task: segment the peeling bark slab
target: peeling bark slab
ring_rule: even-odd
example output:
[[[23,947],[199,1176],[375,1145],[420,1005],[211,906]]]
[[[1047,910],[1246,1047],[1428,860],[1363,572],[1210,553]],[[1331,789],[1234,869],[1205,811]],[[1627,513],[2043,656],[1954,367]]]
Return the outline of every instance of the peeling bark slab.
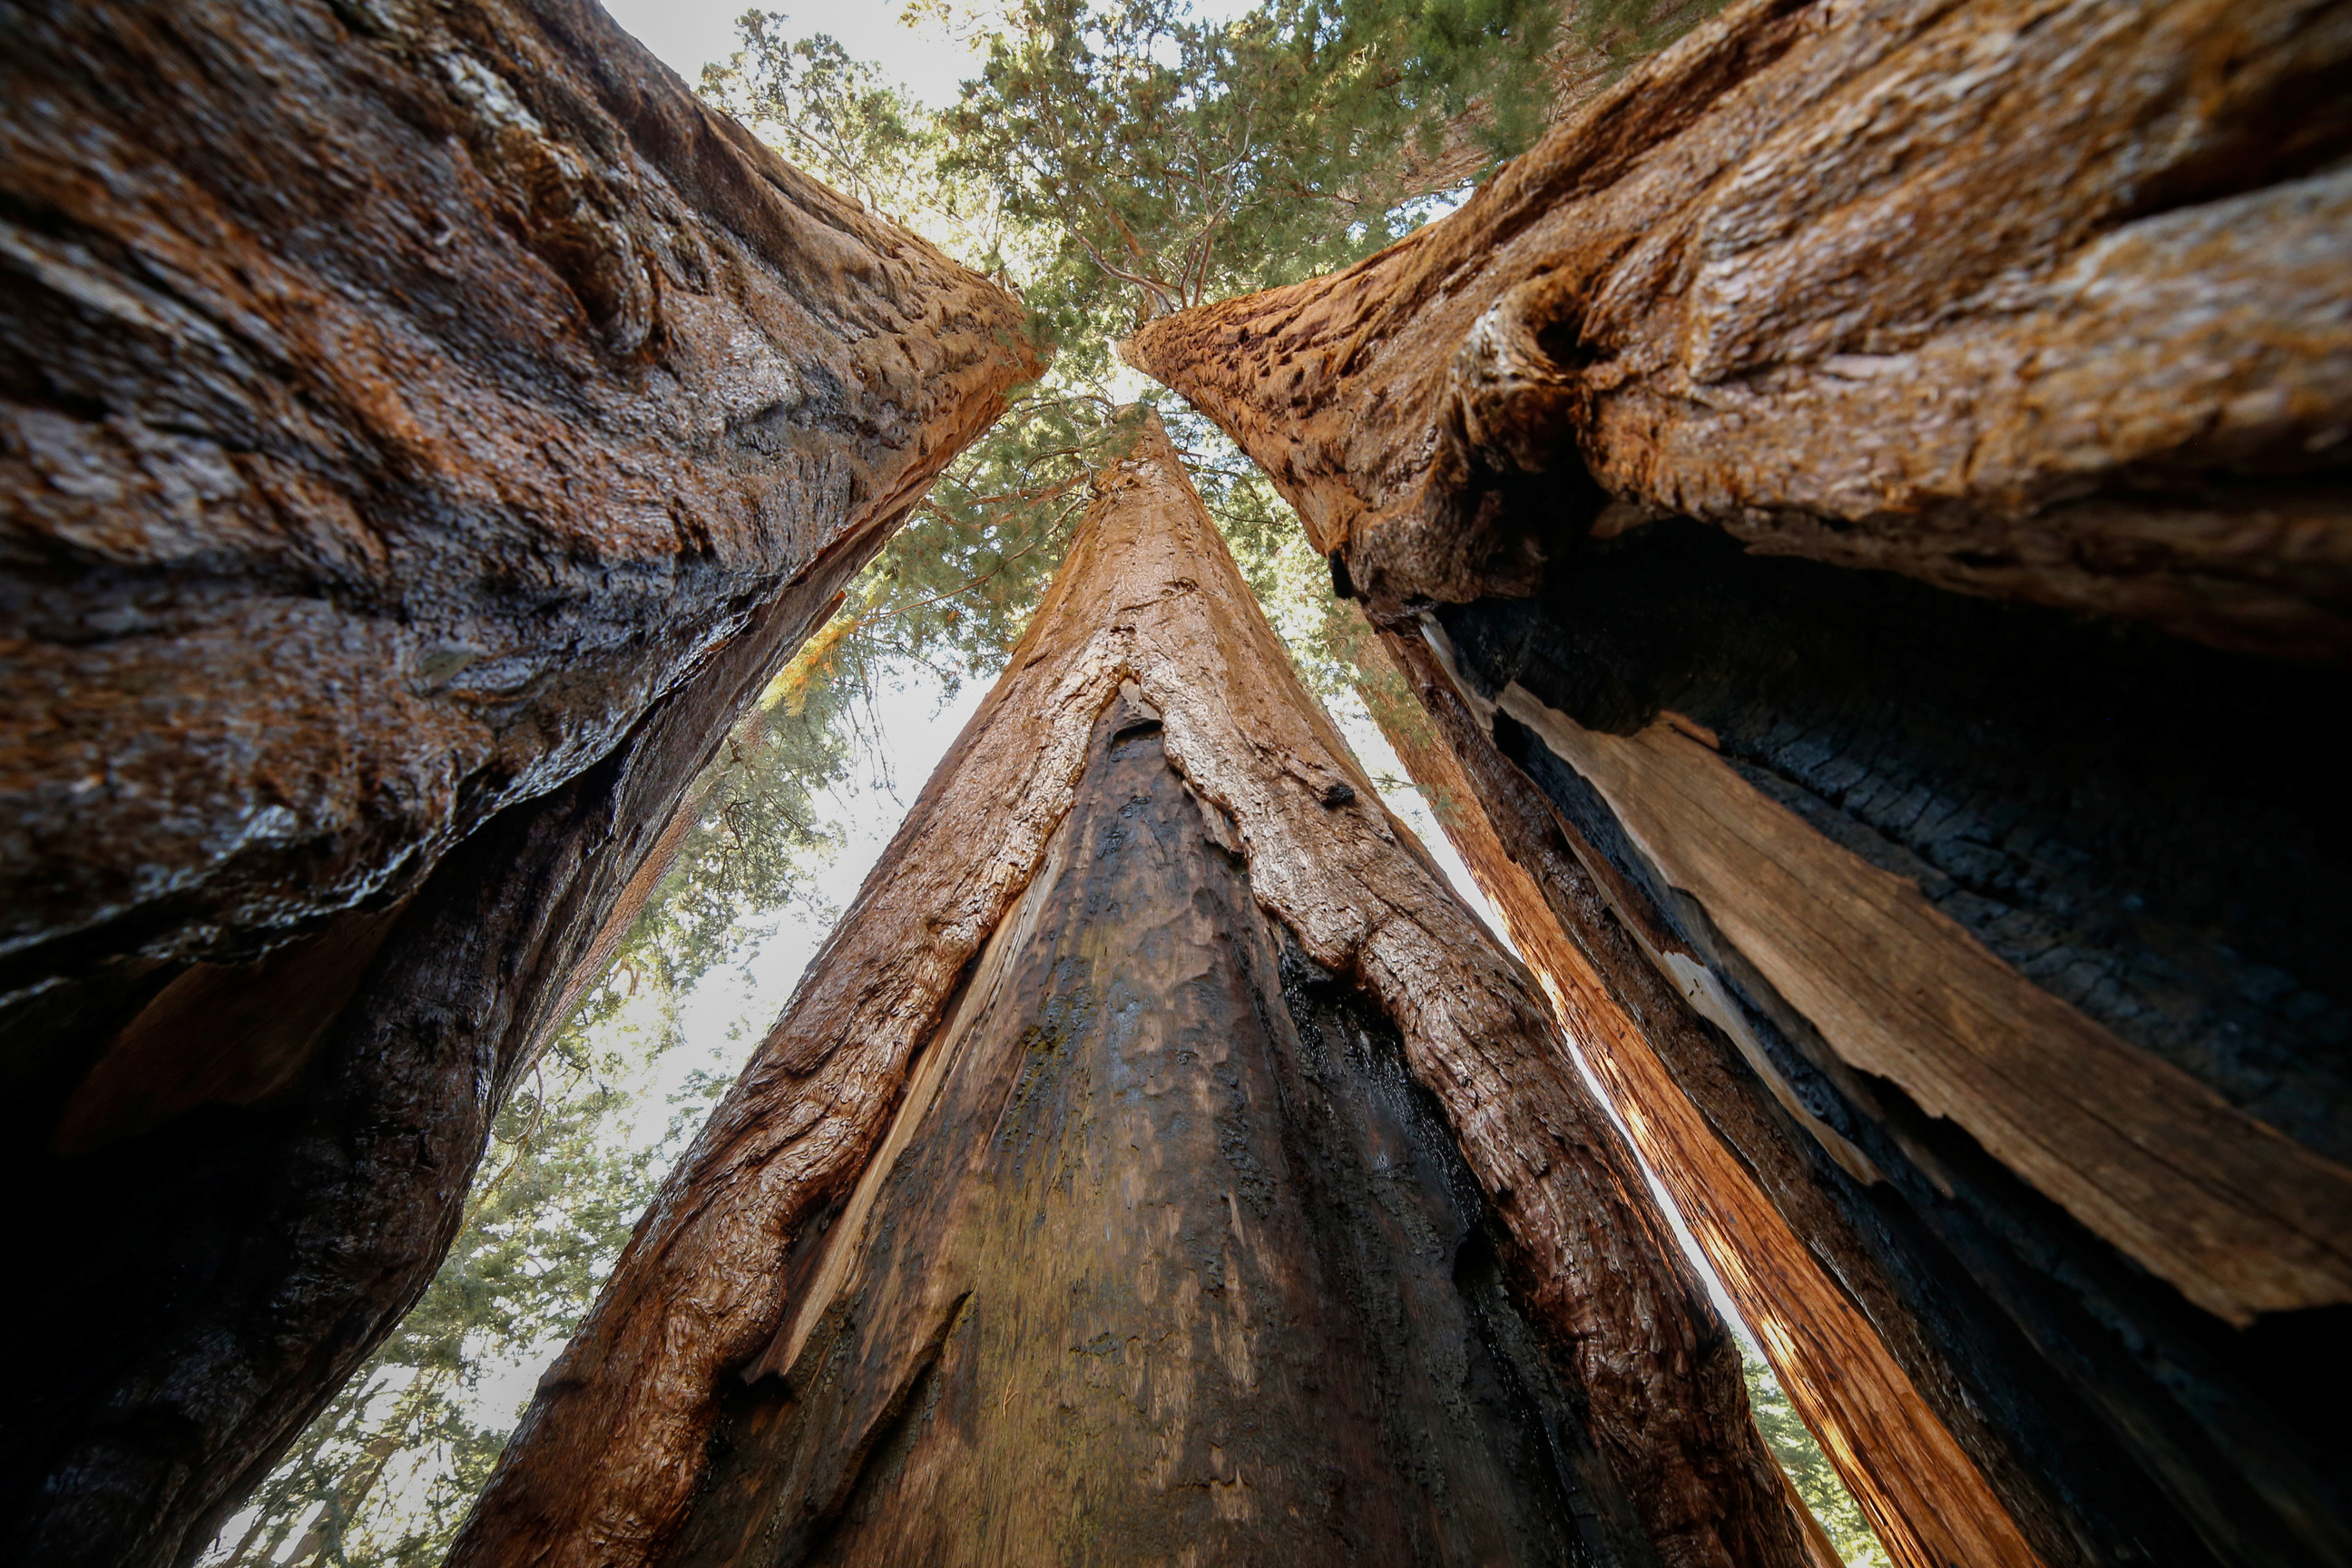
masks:
[[[1379,646],[1423,712],[1371,708],[1526,961],[1543,981],[1568,1033],[1621,1110],[1630,1139],[1661,1181],[1796,1405],[1898,1568],[2087,1563],[2053,1509],[2042,1478],[2009,1462],[1931,1347],[1906,1340],[1913,1364],[1942,1373],[1930,1398],[1853,1293],[1867,1286],[1864,1272],[1825,1268],[1806,1237],[1835,1238],[1851,1228],[1814,1203],[1801,1235],[1781,1209],[1813,1184],[1802,1155],[1832,1160],[1865,1186],[1884,1180],[1868,1158],[1811,1113],[1765,1060],[1748,1079],[1727,1081],[1725,1060],[1746,1057],[1673,985],[1575,857],[1567,830],[1535,787],[1496,751],[1420,638],[1389,633]],[[1674,1078],[1670,1058],[1702,1075],[1711,1092],[1694,1100]],[[1745,1138],[1718,1138],[1708,1117],[1734,1117]],[[1879,1320],[1886,1318],[1884,1289],[1870,1294]],[[1800,1131],[1793,1142],[1779,1131],[1789,1121]]]
[[[1801,563],[1745,556],[1688,524],[1661,523],[1584,552],[1536,599],[1447,609],[1430,623],[1498,724],[1538,738],[1565,813],[1693,936],[1685,963],[1767,1004],[1822,1061],[1894,1082],[1932,1115],[1950,1119],[2022,1178],[2204,1310],[2231,1321],[2352,1300],[2346,1125],[2352,1096],[2330,1042],[2347,1026],[2345,955],[2326,931],[2342,848],[2327,820],[2326,763],[2290,715],[2342,702],[2340,677],[2272,669],[2177,644]]]
[[[2119,8],[2092,0],[1749,2],[1700,27],[1582,109],[1451,216],[1342,274],[1161,318],[1135,336],[1128,353],[1234,434],[1298,509],[1316,544],[1377,607],[1526,592],[1565,542],[1670,513],[1697,517],[1759,552],[1892,571],[1972,594],[2130,616],[2224,647],[2340,662],[2352,653],[2352,528],[2345,469],[2352,412],[2352,331],[2341,281],[2352,261],[2351,31],[2341,5],[2183,0]]]
[[[1084,530],[1003,679],[953,748],[779,1022],[647,1215],[589,1321],[547,1378],[452,1557],[457,1564],[656,1562],[681,1535],[731,1389],[799,1366],[824,1332],[814,1282],[860,1278],[826,1261],[824,1226],[859,1203],[860,1184],[963,998],[989,992],[987,946],[1043,871],[1077,798],[1096,724],[1116,700],[1156,714],[1164,756],[1212,808],[1202,826],[1246,865],[1249,897],[1394,1029],[1414,1083],[1433,1096],[1500,1229],[1502,1268],[1566,1385],[1580,1394],[1594,1449],[1662,1563],[1814,1562],[1801,1511],[1748,1420],[1735,1351],[1675,1254],[1624,1146],[1573,1075],[1526,973],[1498,951],[1385,810],[1335,731],[1299,684],[1153,421],[1107,473]]]
[[[182,1561],[420,1291],[445,1249],[491,1115],[587,963],[643,901],[645,860],[724,733],[941,467],[1036,366],[1005,294],[784,164],[698,99],[590,4],[225,4],[12,6],[0,86],[0,1076],[12,1177],[42,1197],[26,1225],[0,1459],[0,1551],[51,1563]]]
[[[2104,676],[2088,657],[2007,708],[1958,699],[1979,679],[2012,695],[2030,689],[2000,668],[1971,669],[1937,641],[1987,647],[1980,616],[2000,618],[2017,657],[2052,669],[2025,624],[2045,616],[1913,590],[1882,610],[1908,655],[1833,657],[1779,623],[1800,622],[1833,645],[1868,642],[1868,620],[1826,608],[1869,580],[1797,563],[1754,563],[1738,570],[1812,575],[1819,596],[1781,586],[1689,603],[1687,569],[1650,605],[1701,640],[1720,634],[1750,653],[1719,665],[1621,637],[1647,613],[1635,575],[1594,580],[1604,597],[1461,606],[1437,617],[1468,692],[1456,691],[1418,626],[1384,636],[1468,781],[1461,788],[1542,900],[1511,917],[1529,958],[1573,999],[1588,964],[1615,1006],[1570,1005],[1579,1034],[1753,1321],[1787,1325],[1774,1358],[1815,1428],[1854,1443],[1863,1499],[1949,1526],[1963,1511],[1887,1484],[1893,1454],[1916,1455],[1922,1406],[1958,1446],[2043,1561],[2263,1564],[2352,1560],[2352,1532],[2335,1483],[2344,1447],[2307,1383],[2309,1358],[2346,1321],[2326,1292],[2235,1329],[2196,1309],[2120,1251],[1994,1160],[1952,1120],[1929,1116],[1885,1069],[1855,1070],[1780,989],[1707,907],[1706,879],[1648,855],[1687,856],[1742,812],[1699,829],[1652,822],[1677,791],[1608,792],[1544,739],[1555,731],[1573,753],[1638,744],[1727,769],[1776,807],[1840,777],[1788,864],[1869,849],[1955,913],[1971,896],[2011,900],[1995,941],[2064,916],[2079,963],[2108,945],[2118,990],[2093,1004],[2145,1054],[2015,1100],[2034,1112],[2144,1088],[2168,1061],[2242,1108],[2243,1128],[2193,1150],[2190,1166],[2247,1152],[2312,1162],[2347,1101],[2323,1048],[2246,1037],[2212,1009],[2242,982],[2214,986],[2198,1033],[2172,1041],[2148,1025],[2182,1016],[2181,996],[2144,988],[2200,973],[2166,923],[2190,907],[2247,907],[2208,889],[2181,901],[2201,876],[2313,875],[2317,919],[2328,866],[2281,849],[2279,799],[2234,795],[2251,778],[2292,794],[2321,777],[2292,732],[2245,709],[2244,684],[2195,668],[2221,656],[2052,619],[2042,631],[2116,658]],[[1601,694],[1672,674],[1686,709],[1632,736],[1529,727],[1486,703],[1565,702],[1599,723]],[[2112,851],[2143,837],[2170,847],[2131,908],[2096,889],[2099,859],[2059,853],[2068,841]],[[2221,1233],[2221,1277],[2292,1279],[2282,1257],[2233,1226]],[[2179,1210],[2132,1184],[2126,1162],[2099,1168],[2100,1201],[2130,1207],[2134,1223],[2171,1223]],[[1948,858],[1961,841],[2025,858],[2043,874],[1996,879]],[[2255,750],[2182,752],[2179,738],[2242,720]],[[1890,817],[1872,781],[1907,763],[1926,789]],[[2321,1159],[2318,1179],[2282,1189],[2307,1204],[2340,1185]],[[1808,918],[1780,910],[1774,939],[1806,936]],[[1902,1461],[1906,1484],[1937,1473],[1916,1457]],[[1762,1202],[1780,1218],[1723,1224]],[[1805,1342],[1848,1342],[1823,1366]],[[2294,1088],[2245,1069],[2275,1059]],[[2263,939],[2242,922],[2240,965]],[[1823,961],[1804,965],[1808,984],[1837,973]],[[1912,1431],[1869,1434],[1893,1412]],[[1939,821],[1964,831],[1939,847]]]
[[[2243,1327],[2261,1313],[2352,1300],[2352,1173],[2271,1131],[2179,1070],[2141,1053],[2010,968],[1904,879],[1833,843],[1738,775],[1711,747],[1664,721],[1628,738],[1591,732],[1515,689],[1505,692],[1506,710],[1591,784],[1662,880],[1696,900],[1709,921],[1847,1066],[1899,1085],[1927,1113],[1964,1126],[1998,1159],[2205,1310]]]

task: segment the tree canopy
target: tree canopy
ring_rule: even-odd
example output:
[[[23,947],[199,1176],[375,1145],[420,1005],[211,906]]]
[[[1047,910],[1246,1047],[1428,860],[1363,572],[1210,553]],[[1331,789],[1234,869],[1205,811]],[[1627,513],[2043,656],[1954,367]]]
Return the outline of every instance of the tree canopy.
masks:
[[[944,113],[926,110],[825,36],[788,41],[780,15],[746,14],[738,54],[705,70],[705,92],[824,178],[1019,289],[1053,367],[961,458],[861,581],[845,613],[887,658],[925,661],[948,681],[992,675],[1055,568],[1095,471],[1117,439],[1113,413],[1128,401],[1163,399],[1118,364],[1113,344],[1148,319],[1201,300],[1311,277],[1372,253],[1421,221],[1538,132],[1559,14],[1540,0],[1274,0],[1229,22],[1198,20],[1177,0],[1027,0],[985,17],[930,0],[915,8],[928,25],[980,32],[986,41],[980,74]],[[1260,589],[1297,577],[1295,530],[1264,479],[1202,422],[1162,406]],[[1433,185],[1429,156],[1471,119],[1485,165]]]

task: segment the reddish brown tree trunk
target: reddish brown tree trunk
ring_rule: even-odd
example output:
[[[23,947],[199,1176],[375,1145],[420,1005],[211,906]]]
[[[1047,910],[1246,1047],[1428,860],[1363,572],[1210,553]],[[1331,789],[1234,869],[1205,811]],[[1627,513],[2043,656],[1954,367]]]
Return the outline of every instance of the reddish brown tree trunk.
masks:
[[[585,1327],[549,1375],[452,1558],[455,1564],[780,1561],[1026,1561],[1078,1549],[1141,1560],[1184,1542],[1221,1561],[1412,1560],[1546,1560],[1564,1546],[1614,1562],[1805,1563],[1805,1521],[1748,1418],[1735,1348],[1677,1258],[1623,1148],[1564,1059],[1537,993],[1449,893],[1297,680],[1155,423],[1145,421],[1131,456],[1110,468],[1068,559],[1004,677],[940,769],[786,1012],[647,1215]]]
[[[1772,1134],[1774,1112],[1795,1121],[1866,1182],[1878,1179],[1866,1158],[1790,1095],[1765,1106],[1749,1102],[1715,1058],[1707,1020],[1657,970],[1569,847],[1571,834],[1532,785],[1496,752],[1418,640],[1390,634],[1370,647],[1366,701],[1522,954],[1545,984],[1568,1032],[1622,1112],[1631,1139],[1660,1178],[1788,1394],[1898,1568],[1935,1568],[1946,1563],[2029,1567],[2042,1561],[2009,1510],[2032,1510],[2032,1533],[2047,1540],[2065,1534],[2030,1479],[2005,1463],[1996,1489],[1975,1456],[2006,1459],[1945,1372],[1927,1398],[1905,1367],[1937,1368],[1941,1352],[1909,1335],[1898,1362],[1875,1323],[1905,1324],[1882,1283],[1874,1289],[1843,1219],[1818,1201],[1800,1209],[1801,1233],[1779,1205],[1799,1204],[1810,1183],[1801,1160]],[[1705,1112],[1680,1087],[1669,1061],[1708,1074]],[[1746,1138],[1726,1142],[1709,1120],[1738,1117]],[[1858,1309],[1850,1291],[1868,1289],[1871,1310]],[[1825,1267],[1815,1248],[1837,1258],[1843,1268]]]
[[[1748,0],[1626,75],[1445,218],[1344,273],[1160,319],[1136,335],[1129,353],[1234,433],[1297,505],[1315,542],[1376,605],[1528,591],[1539,549],[1514,497],[1540,496],[1603,532],[1668,513],[1696,516],[1762,552],[1894,571],[1967,593],[2133,616],[2221,647],[2326,658],[2352,655],[2352,533],[2338,432],[2352,426],[2352,331],[2340,309],[2352,183],[2338,162],[2352,138],[2343,87],[2352,57],[2339,6],[2180,0],[2123,10],[2094,1],[1990,0],[1949,6]]]
[[[578,968],[645,895],[638,867],[727,729],[1033,358],[1003,292],[784,165],[579,0],[263,5],[20,6],[0,68],[0,1024],[13,1174],[43,1199],[23,1245],[0,1474],[0,1542],[28,1561],[163,1563],[184,1557],[413,1299],[445,1249],[491,1113],[550,1028]]]
[[[1284,490],[1412,681],[1492,837],[1483,868],[1565,1000],[1729,1282],[1751,1305],[1797,1399],[1901,1550],[2064,1562],[2352,1563],[2352,1516],[2336,1482],[2352,1449],[2305,1380],[2352,1302],[2352,971],[2333,934],[2347,861],[2332,754],[2301,716],[2347,708],[2346,335],[2345,32],[2336,7],[1985,4],[1953,6],[1741,5],[1627,78],[1450,217],[1345,274],[1155,321],[1129,351],[1231,431]],[[1441,787],[1454,775],[1424,746],[1416,770]]]

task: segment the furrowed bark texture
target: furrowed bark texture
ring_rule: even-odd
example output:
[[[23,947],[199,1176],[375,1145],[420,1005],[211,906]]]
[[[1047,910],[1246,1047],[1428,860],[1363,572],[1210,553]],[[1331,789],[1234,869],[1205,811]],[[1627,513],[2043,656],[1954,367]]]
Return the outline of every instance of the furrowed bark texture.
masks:
[[[1899,1561],[2011,1561],[2019,1535],[2044,1563],[2284,1563],[2344,1561],[2340,1439],[2304,1380],[2311,1354],[2342,1326],[2343,1308],[2273,1316],[2242,1331],[2199,1315],[1988,1163],[1979,1151],[1917,1113],[1898,1087],[1846,1071],[1706,918],[1704,906],[1661,878],[1628,843],[1609,807],[1528,729],[1494,715],[1526,769],[1507,759],[1430,647],[1443,633],[1412,628],[1381,638],[1410,688],[1373,705],[1537,970],[1799,1405]],[[1562,629],[1606,618],[1570,605],[1537,625],[1551,642],[1591,658],[1626,657],[1608,637],[1580,647]],[[2189,681],[2142,679],[2174,726],[2210,715]],[[2306,1060],[2290,1080],[2315,1117],[2343,1104]],[[2124,704],[2067,702],[2070,723],[2086,710],[2125,733],[2142,727]],[[1823,748],[1817,763],[1845,767],[1887,736],[1848,731],[1843,753]],[[1671,606],[1675,618],[1717,623],[1738,611],[1707,598]],[[1931,605],[1897,606],[1905,637],[1934,630]],[[2205,1036],[2207,1068],[2227,1067],[2228,1030]],[[1858,825],[1817,805],[1812,818],[1862,844]],[[2001,727],[1980,720],[1965,740],[1982,752]],[[1864,788],[1846,809],[1891,824]],[[2036,759],[2061,778],[2068,758],[2046,742]],[[1909,721],[1933,733],[1934,709],[1906,702]],[[1491,637],[1474,605],[1447,616]],[[1730,756],[1739,730],[1714,737]],[[1675,713],[1681,736],[1706,731]]]
[[[586,3],[12,7],[6,121],[8,621],[5,942],[19,984],[54,966],[57,949],[245,958],[317,919],[415,885],[448,845],[502,809],[579,773],[832,544],[905,509],[1026,369],[1013,301],[924,245],[797,173],[715,112]]]
[[[2352,652],[2352,544],[2342,432],[2352,428],[2352,328],[2340,282],[2352,253],[2352,176],[2339,165],[2352,133],[2352,26],[2342,5],[2191,0],[2120,8],[2091,1],[1751,0],[1628,74],[1447,217],[1343,274],[1162,318],[1136,335],[1129,353],[1234,434],[1298,509],[1315,542],[1377,606],[1528,590],[1544,549],[1509,498],[1532,488],[1558,497],[1576,532],[1661,512],[1694,515],[1760,551],[1892,570],[1969,593],[2132,616],[2222,647],[2340,661]]]
[[[1449,742],[1496,833],[1648,1047],[1596,1065],[1651,1131],[1670,1186],[1718,1206],[1767,1199],[1781,1219],[1715,1226],[1733,1287],[1836,1350],[1835,1379],[1781,1352],[1810,1416],[1854,1434],[1874,1504],[1935,1539],[1889,1470],[1970,1489],[1924,1418],[1939,1426],[2045,1562],[2352,1563],[2351,1451],[2304,1372],[2352,1319],[2352,986],[2337,908],[2348,857],[2328,738],[2307,716],[2345,712],[2344,527],[2346,21],[2326,7],[1743,5],[1627,78],[1451,217],[1343,275],[1156,321],[1128,351],[1231,431],[1276,481],[1401,658],[1423,647],[1463,710]]]
[[[1230,819],[1193,794],[1164,753],[1160,718],[1136,691],[1098,719],[1070,814],[919,1059],[879,1151],[800,1270],[787,1322],[724,1405],[708,1476],[668,1563],[1159,1562],[1539,1563],[1654,1561],[1627,1502],[1496,1269],[1478,1190],[1433,1100],[1412,1085],[1395,1031],[1256,909]]]
[[[814,1237],[855,1193],[971,964],[1042,865],[1075,800],[1095,723],[1124,686],[1160,717],[1163,750],[1188,786],[1228,818],[1254,899],[1320,968],[1353,982],[1396,1032],[1413,1079],[1434,1097],[1502,1230],[1504,1260],[1521,1305],[1583,1401],[1597,1451],[1663,1563],[1805,1562],[1801,1518],[1747,1416],[1735,1350],[1672,1249],[1627,1152],[1559,1053],[1538,996],[1385,813],[1338,734],[1295,679],[1154,421],[1145,422],[1131,456],[1106,471],[1086,526],[1006,673],[936,774],[792,1004],[647,1215],[588,1322],[549,1375],[455,1552],[455,1564],[646,1562],[664,1551],[690,1505],[727,1388],[745,1371],[789,1370],[808,1341],[788,1322],[824,1265]]]
[[[651,886],[640,869],[721,737],[943,466],[1035,366],[1008,296],[794,171],[711,110],[592,5],[560,0],[434,6],[386,4],[8,5],[0,18],[0,1024],[12,1175],[47,1198],[26,1225],[0,1466],[0,1542],[26,1561],[163,1563],[186,1557],[421,1289],[446,1248],[491,1113],[562,1012],[582,966],[627,924]]]

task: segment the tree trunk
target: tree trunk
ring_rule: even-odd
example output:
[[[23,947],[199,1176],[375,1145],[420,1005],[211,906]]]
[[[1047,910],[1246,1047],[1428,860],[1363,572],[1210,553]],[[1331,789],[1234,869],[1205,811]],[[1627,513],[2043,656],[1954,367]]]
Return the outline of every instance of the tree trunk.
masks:
[[[1801,1213],[1815,1246],[1843,1256],[1843,1268],[1826,1268],[1774,1201],[1797,1205],[1812,1182],[1794,1143],[1774,1134],[1778,1122],[1793,1121],[1832,1158],[1866,1183],[1879,1179],[1867,1158],[1789,1094],[1760,1103],[1717,1060],[1721,1043],[1703,1016],[1654,966],[1569,847],[1572,837],[1530,784],[1493,750],[1419,640],[1389,634],[1371,650],[1366,702],[1526,960],[1544,983],[1570,1037],[1621,1109],[1633,1142],[1666,1189],[1790,1398],[1898,1568],[1937,1568],[1938,1564],[2027,1565],[2077,1558],[2037,1480],[2009,1462],[1990,1480],[1974,1456],[2006,1461],[1935,1344],[1912,1340],[1907,1361],[1938,1374],[1925,1394],[1873,1326],[1888,1316],[1885,1289],[1854,1263],[1850,1223],[1816,1201]],[[1669,1060],[1706,1077],[1706,1113],[1678,1088]],[[1734,1119],[1747,1136],[1730,1143],[1717,1137],[1708,1121]],[[1868,1314],[1848,1293],[1869,1288]]]
[[[2326,458],[2344,408],[2341,221],[2343,109],[2340,27],[2286,7],[2042,8],[1745,6],[1644,67],[1450,218],[1345,275],[1158,321],[1129,350],[1237,437],[1297,506],[1342,591],[1359,593],[1451,755],[1400,745],[1423,782],[1459,792],[1494,836],[1464,843],[1764,1339],[1795,1398],[1897,1550],[2007,1561],[2020,1540],[2046,1563],[2352,1563],[2345,1435],[2306,1381],[2352,1303],[2352,973],[2335,933],[2346,863],[2332,756],[2307,715],[2345,711],[2341,458]]]
[[[1735,634],[1740,665],[1683,666],[1692,703],[1625,737],[1583,728],[1513,680],[1482,689],[1503,646],[1541,650],[1533,681],[1675,657],[1579,609],[1598,600],[1465,606],[1387,634],[1502,841],[1634,1027],[1591,1031],[1603,1076],[1645,1111],[1671,1185],[1733,1216],[1764,1198],[1810,1258],[1793,1255],[1764,1216],[1720,1227],[1727,1279],[1746,1277],[1833,1354],[1786,1379],[1811,1414],[1879,1360],[1815,1280],[1833,1283],[2049,1562],[2352,1562],[2352,1523],[2329,1480],[2346,1444],[2299,1380],[2345,1323],[2347,1084],[2325,1040],[2344,1016],[2340,976],[2277,938],[2279,911],[2321,920],[2341,860],[2289,858],[2315,842],[2322,760],[2241,682],[2219,682],[2209,656],[2092,627],[2000,616],[2015,654],[1952,679],[1997,643],[1964,601],[1839,587],[1843,621],[1782,581],[1749,584],[1750,597],[1645,594],[1632,573],[1593,580],[1596,598]],[[1918,1436],[1855,1445],[1862,1468],[1918,1478]],[[2179,733],[2249,737],[2225,769],[2179,750]],[[2325,989],[2286,984],[2252,1006],[2244,988],[2282,957]],[[1625,751],[1661,764],[1632,784],[1609,771]],[[2052,661],[2041,631],[2081,661]],[[2239,923],[2200,931],[2217,905]]]
[[[1537,993],[1446,890],[1298,682],[1151,419],[1108,472],[1068,559],[1003,677],[933,778],[785,1013],[647,1214],[583,1331],[551,1370],[453,1554],[452,1564],[775,1561],[1027,1561],[1112,1543],[1139,1561],[1186,1542],[1221,1562],[1439,1558],[1733,1563],[1807,1562],[1803,1517],[1747,1415],[1735,1349],[1678,1259],[1628,1154],[1561,1055]]]
[[[1188,311],[1147,326],[1129,351],[1259,455],[1326,552],[1376,606],[1528,589],[1541,549],[1514,496],[1537,495],[1578,531],[1686,513],[1765,552],[1890,570],[1969,593],[2127,615],[2227,648],[2341,659],[2352,654],[2352,538],[2339,431],[2352,426],[2352,325],[2339,310],[2352,210],[2349,45],[2339,5],[2177,0],[2121,9],[2092,0],[1981,0],[1959,6],[1748,0],[1624,77],[1447,217],[1343,274]]]
[[[1035,365],[1009,297],[776,160],[579,0],[257,5],[20,7],[0,69],[5,187],[0,584],[11,634],[0,685],[0,1024],[14,1179],[45,1196],[24,1237],[0,1476],[0,1539],[13,1555],[51,1563],[165,1563],[189,1555],[430,1278],[505,1088],[559,1018],[577,971],[644,898],[640,864],[723,734],[945,463]]]

